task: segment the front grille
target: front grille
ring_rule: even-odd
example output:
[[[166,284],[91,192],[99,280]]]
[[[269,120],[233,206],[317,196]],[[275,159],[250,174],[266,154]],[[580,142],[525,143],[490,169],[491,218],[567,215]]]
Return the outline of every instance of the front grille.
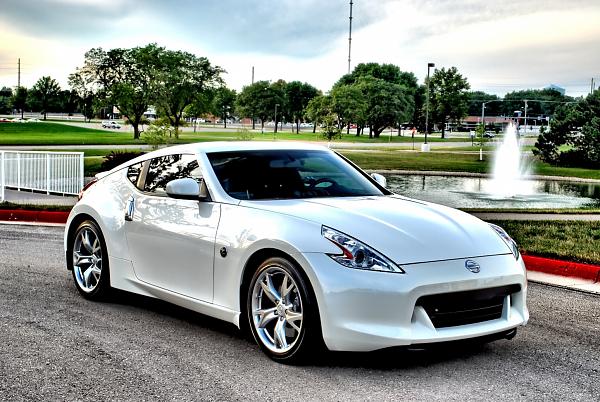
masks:
[[[437,328],[442,328],[476,323],[501,318],[505,296],[519,292],[521,288],[519,284],[477,290],[457,292],[423,296],[418,299],[416,305],[421,306],[425,309],[433,324]]]

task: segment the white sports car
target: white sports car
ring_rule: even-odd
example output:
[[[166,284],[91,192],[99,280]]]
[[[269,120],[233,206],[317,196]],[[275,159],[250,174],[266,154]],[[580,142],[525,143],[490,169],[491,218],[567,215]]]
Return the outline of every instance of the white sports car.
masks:
[[[397,195],[386,190],[383,175],[369,175],[335,152],[320,146],[293,143],[231,142],[175,146],[146,154],[102,174],[84,189],[67,222],[64,243],[68,265],[80,294],[90,299],[102,299],[112,287],[157,298],[224,320],[250,331],[263,351],[277,361],[292,362],[324,347],[332,350],[367,351],[396,346],[421,344],[480,337],[511,338],[528,319],[526,303],[526,271],[516,243],[502,230],[461,211]]]

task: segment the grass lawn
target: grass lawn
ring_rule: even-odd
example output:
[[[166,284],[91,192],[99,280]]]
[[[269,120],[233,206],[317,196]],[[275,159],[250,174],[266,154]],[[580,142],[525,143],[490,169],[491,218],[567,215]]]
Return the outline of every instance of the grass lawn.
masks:
[[[52,122],[42,122],[38,123],[0,123],[0,145],[51,145],[112,144],[116,145],[129,144],[146,144],[141,140],[134,140],[132,133],[123,129],[119,131],[100,130]],[[180,143],[225,140],[235,140],[239,137],[236,129],[228,132],[213,132],[208,129],[202,128],[197,133],[186,131],[180,133],[180,139],[173,142]],[[319,133],[313,134],[310,130],[298,134],[287,131],[275,134],[271,130],[264,133],[254,133],[254,140],[270,140],[277,139],[309,141],[325,141]],[[357,137],[353,134],[343,136],[340,141],[362,143],[411,143],[412,139],[406,136],[400,137],[396,135],[390,137],[385,135],[376,139],[370,139],[366,136]],[[433,135],[428,138],[432,143],[439,142],[465,142],[464,138],[452,138],[443,140],[437,136]],[[419,137],[414,140],[418,143],[423,139]]]
[[[502,227],[515,239],[521,250],[528,254],[594,264],[600,264],[600,222],[572,221],[489,221]]]

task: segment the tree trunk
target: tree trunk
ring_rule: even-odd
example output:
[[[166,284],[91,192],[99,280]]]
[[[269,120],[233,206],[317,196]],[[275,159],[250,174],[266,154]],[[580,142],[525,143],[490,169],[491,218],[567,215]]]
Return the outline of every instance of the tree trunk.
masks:
[[[348,122],[347,127],[347,134],[351,133],[350,132],[350,126],[351,126],[350,122]]]
[[[373,137],[373,132],[372,125],[369,125],[369,138],[372,139]]]
[[[255,130],[255,118],[253,115],[252,120],[252,130]]]
[[[134,132],[134,139],[139,139],[140,137],[139,127],[138,122],[131,122]]]
[[[446,128],[445,122],[442,126],[442,131],[441,138],[444,139],[445,137],[445,126]]]
[[[316,128],[317,122],[315,122],[317,121],[313,122],[313,134],[316,133]]]
[[[299,123],[300,125],[299,119],[296,119],[296,133],[299,134],[299,130],[300,126]]]
[[[45,110],[43,113],[44,117],[43,120],[46,121],[47,119],[47,114]]]

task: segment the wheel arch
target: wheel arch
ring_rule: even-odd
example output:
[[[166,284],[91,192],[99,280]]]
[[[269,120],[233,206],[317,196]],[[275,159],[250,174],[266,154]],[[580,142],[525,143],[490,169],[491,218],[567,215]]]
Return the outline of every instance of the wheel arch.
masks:
[[[307,285],[308,290],[311,292],[311,296],[316,302],[317,315],[320,317],[320,312],[318,300],[315,290],[315,284],[311,281],[310,276],[306,271],[305,267],[291,254],[276,248],[266,247],[254,251],[246,261],[243,268],[238,294],[240,310],[240,316],[239,325],[243,332],[249,331],[249,323],[247,317],[247,310],[246,301],[248,288],[253,275],[261,264],[263,262],[269,258],[278,257],[286,259],[296,267]]]
[[[79,213],[72,218],[67,229],[66,241],[65,248],[65,256],[67,264],[67,270],[72,270],[72,262],[70,256],[71,247],[76,230],[80,224],[88,220],[93,222],[100,228],[101,228],[97,220],[92,216],[86,213]],[[99,234],[104,237],[102,233]],[[104,240],[104,241],[106,245],[106,241]]]

